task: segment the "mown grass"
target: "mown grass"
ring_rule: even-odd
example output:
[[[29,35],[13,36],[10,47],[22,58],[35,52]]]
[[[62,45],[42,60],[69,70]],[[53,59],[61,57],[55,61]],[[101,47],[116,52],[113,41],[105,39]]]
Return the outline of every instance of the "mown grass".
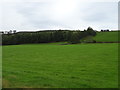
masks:
[[[21,45],[3,46],[3,80],[4,84],[3,87],[9,87],[13,88],[17,87],[18,88],[22,87],[39,88],[116,88],[118,84],[118,50],[118,44],[84,44],[70,45],[50,44],[37,44],[35,45]]]

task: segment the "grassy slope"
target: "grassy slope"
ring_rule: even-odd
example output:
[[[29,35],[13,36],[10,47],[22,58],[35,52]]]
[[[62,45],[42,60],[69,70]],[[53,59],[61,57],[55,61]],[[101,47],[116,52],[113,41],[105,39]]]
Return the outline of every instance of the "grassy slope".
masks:
[[[118,32],[116,31],[112,32],[97,32],[97,35],[94,37],[90,36],[86,37],[81,40],[83,42],[93,42],[94,39],[96,42],[118,42],[119,41],[120,43],[120,40],[118,40]]]
[[[100,88],[101,87],[106,88],[110,88],[117,87],[117,83],[118,77],[117,78],[118,72],[117,74],[118,55],[117,48],[118,50],[117,44],[96,44],[66,45],[62,45],[44,44],[38,45],[40,44],[36,45],[19,45],[7,46],[3,46],[3,86],[6,87],[37,87],[44,88],[51,87],[56,88],[54,87],[63,88],[61,87],[68,88],[91,88],[96,87]]]
[[[97,33],[97,34],[93,39],[97,41],[98,42],[117,42],[118,40],[118,32],[117,31],[115,32],[101,32]]]
[[[0,46],[0,90],[2,87],[2,46]]]

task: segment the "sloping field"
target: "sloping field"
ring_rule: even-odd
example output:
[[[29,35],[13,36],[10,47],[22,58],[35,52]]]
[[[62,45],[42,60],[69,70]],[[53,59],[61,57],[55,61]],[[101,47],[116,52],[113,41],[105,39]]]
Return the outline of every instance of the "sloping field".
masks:
[[[97,34],[93,39],[97,41],[98,42],[118,42],[119,41],[120,43],[120,40],[118,40],[118,31],[113,31],[115,32],[101,32],[97,33]],[[119,31],[119,33],[120,33],[120,32]]]
[[[25,45],[21,45],[3,46],[3,87],[11,87],[16,88],[14,87],[20,88],[18,87],[26,88],[24,87],[33,88],[84,88],[116,88],[118,84],[118,50],[118,45],[115,43],[111,44],[81,44],[73,45],[47,44]]]

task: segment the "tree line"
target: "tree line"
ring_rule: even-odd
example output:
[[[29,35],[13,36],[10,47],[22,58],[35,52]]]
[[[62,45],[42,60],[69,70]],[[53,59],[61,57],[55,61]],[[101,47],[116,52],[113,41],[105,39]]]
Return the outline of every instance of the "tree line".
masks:
[[[90,27],[88,27],[87,30],[82,31],[76,30],[77,31],[65,30],[48,30],[44,31],[30,32],[19,32],[13,31],[15,32],[11,33],[12,31],[6,34],[2,34],[2,45],[12,45],[23,44],[38,43],[43,43],[58,42],[62,42],[64,41],[72,44],[79,43],[80,43],[80,40],[85,37],[90,36],[94,36],[96,35],[96,31],[95,31]]]

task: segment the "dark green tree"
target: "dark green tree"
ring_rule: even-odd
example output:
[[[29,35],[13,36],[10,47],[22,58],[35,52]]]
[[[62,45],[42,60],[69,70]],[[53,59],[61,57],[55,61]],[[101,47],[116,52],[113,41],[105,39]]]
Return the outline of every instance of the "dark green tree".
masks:
[[[72,32],[71,35],[69,42],[73,44],[80,43],[79,34],[75,32]]]
[[[90,27],[87,28],[87,33],[91,36],[95,36],[96,34],[96,32]]]

